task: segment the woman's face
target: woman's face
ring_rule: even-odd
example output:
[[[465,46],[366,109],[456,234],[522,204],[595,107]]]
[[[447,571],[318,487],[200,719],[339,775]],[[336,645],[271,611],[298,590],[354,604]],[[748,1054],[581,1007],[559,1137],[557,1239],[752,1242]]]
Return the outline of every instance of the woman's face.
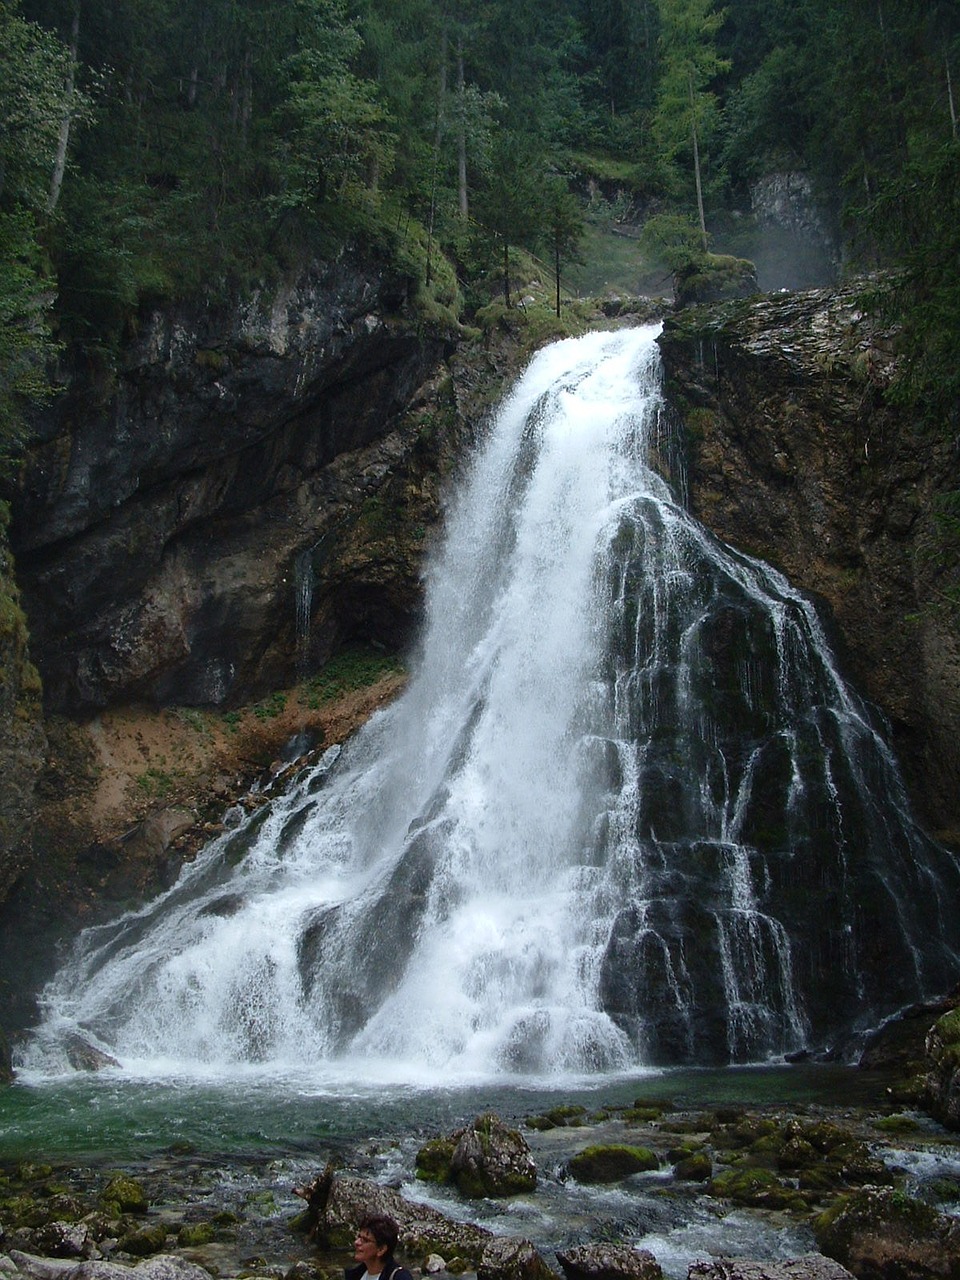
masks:
[[[373,1236],[367,1230],[360,1230],[357,1234],[354,1241],[354,1257],[357,1262],[362,1262],[368,1271],[374,1274],[382,1270],[382,1264],[387,1252],[387,1245],[378,1245]]]

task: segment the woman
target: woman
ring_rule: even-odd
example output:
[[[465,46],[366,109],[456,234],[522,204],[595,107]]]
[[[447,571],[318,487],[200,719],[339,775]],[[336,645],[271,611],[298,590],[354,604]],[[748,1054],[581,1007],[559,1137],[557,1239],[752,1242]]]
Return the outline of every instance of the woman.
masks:
[[[345,1269],[345,1280],[413,1280],[410,1272],[398,1264],[393,1256],[399,1237],[399,1227],[393,1219],[385,1215],[372,1214],[367,1216],[360,1222],[354,1242],[354,1254],[357,1264]]]

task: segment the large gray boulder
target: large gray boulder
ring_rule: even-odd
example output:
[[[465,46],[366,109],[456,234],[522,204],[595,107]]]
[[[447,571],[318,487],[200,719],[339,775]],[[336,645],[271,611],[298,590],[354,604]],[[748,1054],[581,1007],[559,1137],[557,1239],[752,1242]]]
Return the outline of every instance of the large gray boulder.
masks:
[[[310,1235],[325,1246],[344,1247],[351,1242],[359,1222],[366,1214],[384,1214],[396,1220],[400,1230],[399,1253],[409,1258],[418,1257],[434,1252],[446,1257],[458,1256],[475,1265],[492,1233],[481,1227],[454,1221],[428,1206],[410,1202],[393,1189],[362,1178],[336,1174],[328,1167],[318,1178],[297,1192],[308,1202],[304,1225]]]
[[[662,1269],[652,1254],[646,1250],[639,1250],[623,1244],[604,1244],[577,1246],[556,1254],[567,1280],[662,1280]]]
[[[820,1254],[812,1253],[798,1258],[783,1260],[761,1261],[742,1258],[720,1258],[695,1263],[688,1269],[688,1280],[850,1280],[851,1273],[836,1261]]]
[[[459,1134],[450,1163],[450,1178],[463,1194],[474,1197],[502,1197],[531,1191],[536,1187],[537,1175],[536,1167],[527,1142],[518,1131],[511,1129],[495,1114],[488,1113],[479,1117]]]
[[[489,1240],[485,1246],[477,1271],[477,1280],[556,1280],[556,1276],[530,1241],[519,1237],[496,1237]]]

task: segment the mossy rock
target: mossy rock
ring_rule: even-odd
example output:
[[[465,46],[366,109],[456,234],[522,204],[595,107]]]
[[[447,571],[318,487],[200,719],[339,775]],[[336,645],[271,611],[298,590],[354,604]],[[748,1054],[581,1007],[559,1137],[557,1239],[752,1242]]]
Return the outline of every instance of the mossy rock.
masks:
[[[888,1185],[894,1183],[894,1176],[881,1160],[873,1156],[865,1144],[858,1140],[838,1145],[829,1154],[829,1164],[837,1170],[845,1182],[851,1185]]]
[[[686,264],[674,273],[674,290],[677,307],[713,303],[752,296],[759,291],[756,266],[753,262],[731,256],[707,253]]]
[[[813,1222],[814,1234],[820,1250],[858,1275],[909,1277],[945,1277],[960,1274],[960,1223],[929,1205],[896,1190],[870,1187],[859,1190],[841,1198]]]
[[[493,1112],[478,1116],[472,1124],[450,1138],[457,1138],[450,1162],[449,1180],[465,1195],[472,1198],[505,1197],[532,1191],[537,1183],[536,1167],[525,1140],[520,1132],[510,1128]]]
[[[798,1175],[798,1184],[801,1191],[806,1191],[818,1194],[827,1194],[836,1192],[843,1184],[839,1172],[828,1164],[822,1162],[801,1170]]]
[[[605,1183],[617,1181],[637,1173],[655,1170],[660,1166],[656,1155],[647,1148],[618,1144],[591,1146],[571,1158],[567,1165],[568,1172],[580,1182],[591,1183]]]
[[[52,1177],[54,1169],[48,1164],[25,1162],[19,1165],[17,1169],[17,1179],[22,1183],[34,1183],[44,1181]]]
[[[624,1122],[631,1125],[647,1124],[658,1121],[663,1113],[661,1108],[655,1107],[635,1107],[624,1110],[623,1115]]]
[[[764,1138],[778,1138],[779,1132],[776,1122],[766,1117],[750,1117],[742,1116],[732,1123],[723,1123],[714,1128],[715,1138],[731,1148],[750,1147]]]
[[[115,1205],[120,1213],[131,1213],[136,1214],[145,1213],[149,1206],[148,1198],[141,1184],[136,1180],[125,1175],[118,1175],[109,1181],[101,1193],[100,1200],[105,1207]]]
[[[580,1105],[568,1104],[555,1107],[546,1112],[545,1116],[557,1127],[566,1126],[579,1126],[585,1124],[586,1108]]]
[[[791,1138],[782,1144],[777,1154],[777,1167],[784,1171],[796,1171],[804,1169],[814,1164],[822,1158],[813,1145],[800,1136]]]
[[[760,1138],[750,1145],[749,1149],[752,1154],[763,1159],[776,1158],[784,1148],[784,1140],[781,1134],[773,1133]]]
[[[177,1235],[177,1242],[180,1248],[194,1248],[201,1247],[212,1242],[216,1235],[216,1227],[210,1222],[201,1222],[181,1225]]]
[[[635,1109],[650,1109],[658,1111],[660,1114],[675,1109],[675,1105],[673,1099],[664,1099],[652,1097],[638,1096],[633,1100],[632,1107]]]
[[[830,1121],[822,1121],[815,1124],[803,1126],[802,1131],[803,1138],[822,1153],[828,1153],[834,1150],[839,1146],[856,1141],[850,1131]]]
[[[159,1223],[141,1227],[122,1236],[118,1243],[118,1248],[122,1251],[135,1256],[143,1257],[160,1252],[165,1246],[168,1231],[164,1225]]]
[[[781,1182],[770,1170],[759,1168],[739,1168],[725,1171],[711,1180],[708,1189],[711,1194],[742,1205],[772,1209],[785,1209],[802,1210],[806,1208],[805,1200],[797,1191]]]
[[[418,1152],[415,1159],[416,1177],[421,1180],[442,1183],[449,1180],[451,1171],[451,1163],[456,1144],[450,1138],[439,1138],[427,1142]]]
[[[939,1040],[944,1046],[955,1045],[960,1045],[960,1006],[942,1015],[934,1024],[936,1033]]]
[[[874,1127],[885,1133],[897,1135],[902,1134],[916,1134],[922,1127],[915,1117],[899,1113],[893,1115],[882,1117],[874,1122]]]
[[[674,1167],[674,1175],[681,1180],[696,1182],[706,1182],[711,1178],[713,1170],[712,1162],[707,1152],[696,1152],[688,1155],[677,1161]]]
[[[23,1227],[35,1229],[44,1225],[53,1219],[48,1205],[29,1194],[22,1194],[0,1200],[0,1220],[6,1229]]]

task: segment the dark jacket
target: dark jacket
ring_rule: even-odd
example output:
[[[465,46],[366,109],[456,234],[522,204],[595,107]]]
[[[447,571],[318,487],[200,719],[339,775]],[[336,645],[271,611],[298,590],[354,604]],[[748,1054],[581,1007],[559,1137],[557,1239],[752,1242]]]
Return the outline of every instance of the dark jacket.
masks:
[[[412,1280],[411,1273],[396,1262],[392,1255],[388,1254],[385,1258],[379,1280]],[[344,1269],[345,1280],[360,1280],[366,1270],[365,1264],[359,1263]]]

